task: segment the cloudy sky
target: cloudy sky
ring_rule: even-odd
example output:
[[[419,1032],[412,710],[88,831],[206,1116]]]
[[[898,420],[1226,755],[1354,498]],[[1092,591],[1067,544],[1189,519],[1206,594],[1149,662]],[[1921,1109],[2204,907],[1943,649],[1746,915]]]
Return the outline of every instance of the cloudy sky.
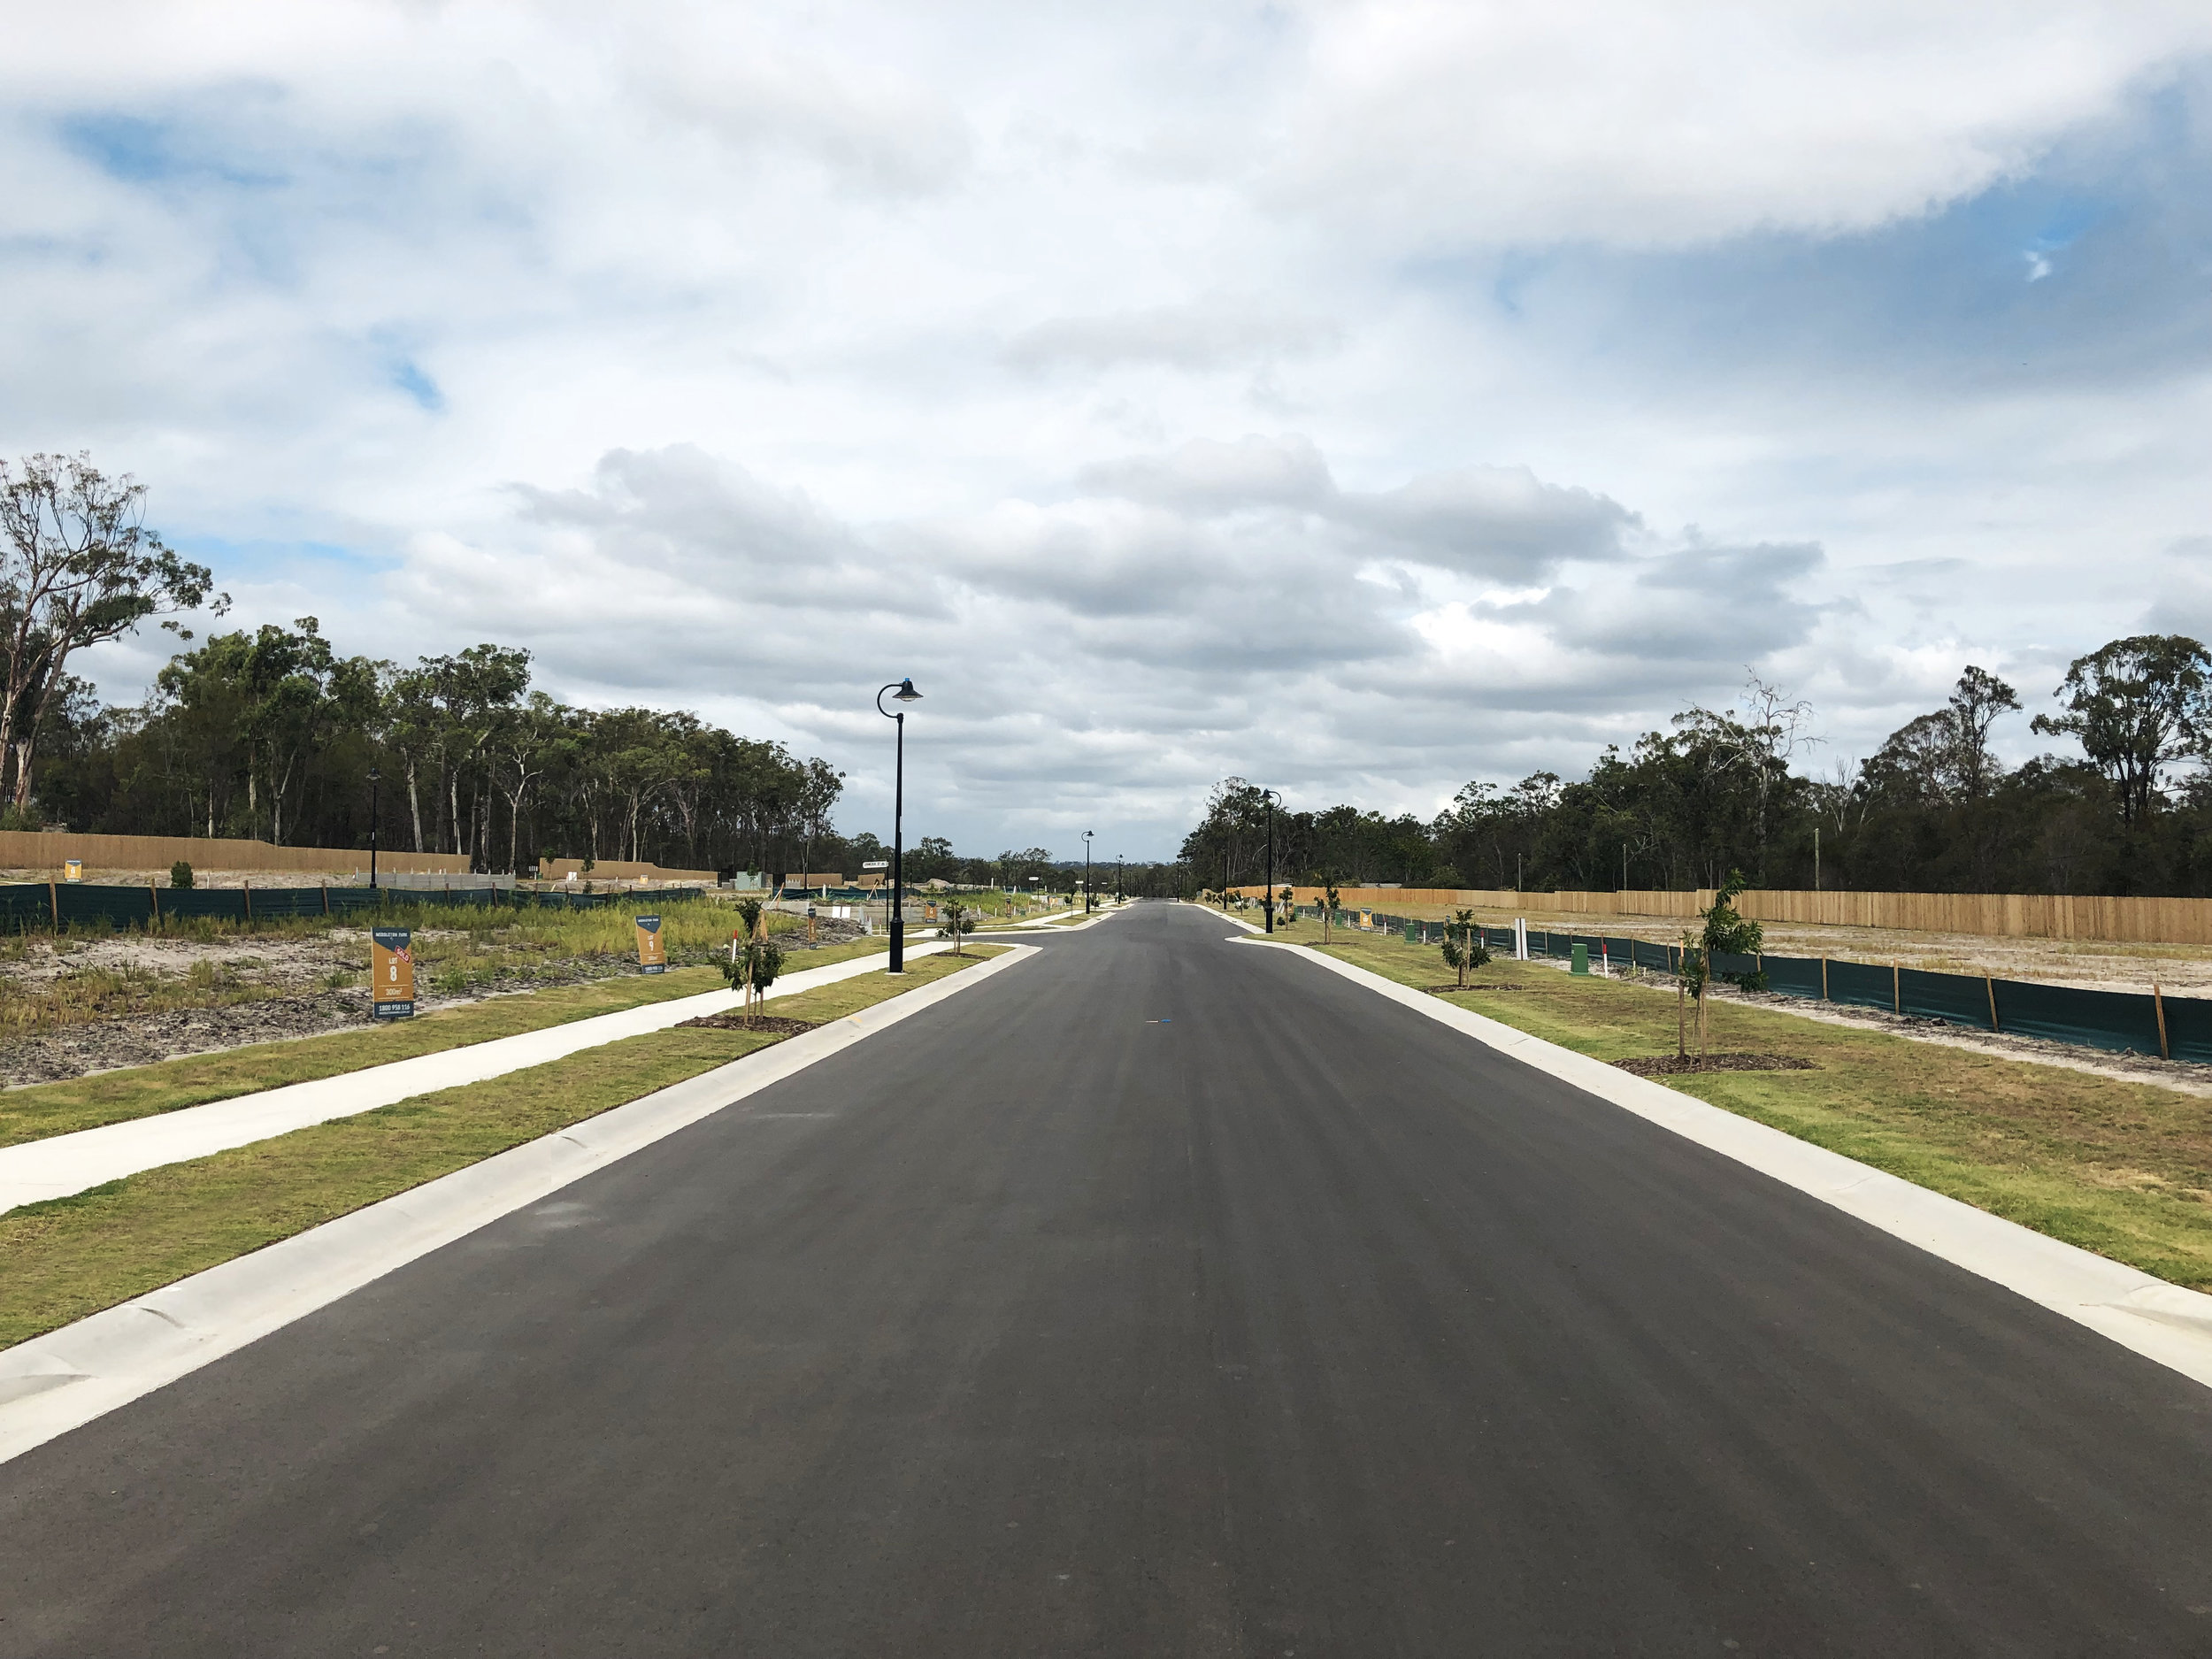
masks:
[[[577,702],[687,707],[848,769],[847,827],[887,829],[889,732],[870,703],[883,680],[915,676],[908,825],[964,847],[1169,853],[1216,778],[1241,772],[1305,804],[1432,811],[1467,779],[1567,772],[1692,702],[1725,703],[1752,669],[1816,705],[1821,769],[1863,755],[1975,661],[2042,700],[2072,657],[2124,632],[2212,628],[2212,9],[2201,0],[1675,4],[452,4],[78,3],[13,11],[0,73],[0,452],[83,449],[151,486],[153,523],[214,566],[248,622],[318,615],[344,649],[402,659],[488,639],[533,649],[546,685]],[[164,635],[99,662],[109,697],[138,700]]]

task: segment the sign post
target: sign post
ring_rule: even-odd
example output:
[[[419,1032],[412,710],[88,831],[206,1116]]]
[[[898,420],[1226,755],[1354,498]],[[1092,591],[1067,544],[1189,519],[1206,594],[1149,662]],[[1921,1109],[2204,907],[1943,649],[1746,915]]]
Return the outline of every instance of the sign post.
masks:
[[[411,1018],[415,1010],[414,969],[411,954],[411,933],[407,927],[377,927],[372,929],[372,966],[373,1017],[378,1019]]]
[[[656,974],[666,972],[664,945],[660,933],[662,918],[656,915],[635,917],[638,957],[642,973]]]
[[[890,867],[890,860],[863,861],[861,868],[864,872],[879,872],[887,871]],[[892,918],[887,898],[887,918]],[[864,918],[867,913],[864,904]]]

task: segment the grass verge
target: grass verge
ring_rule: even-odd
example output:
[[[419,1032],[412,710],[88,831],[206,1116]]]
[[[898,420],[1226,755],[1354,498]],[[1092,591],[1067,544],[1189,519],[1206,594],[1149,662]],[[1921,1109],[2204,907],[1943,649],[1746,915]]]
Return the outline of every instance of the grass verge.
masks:
[[[678,1028],[633,1038],[485,1082],[449,1089],[0,1215],[0,1347],[9,1347],[781,1041],[775,1033]],[[776,1002],[778,1016],[828,1022],[976,965],[1000,949],[979,946],[963,957],[941,955],[914,960],[901,980],[869,974]]]
[[[688,967],[650,977],[638,974],[509,996],[358,1029],[183,1057],[0,1093],[0,1146],[7,1146],[330,1076],[720,988],[725,982],[718,969]],[[824,947],[787,961],[792,972],[833,964],[880,948],[872,946]]]
[[[1666,1086],[2179,1285],[2212,1291],[2212,1101],[2162,1088],[1809,1020],[1761,1007],[1716,1001],[1711,1048],[1792,1055],[1813,1062],[1812,1071],[1720,1072],[1659,1078]],[[1555,968],[1501,961],[1469,976],[1483,988],[1452,994],[1448,1000],[1531,1034],[1607,1062],[1674,1052],[1676,1012],[1673,994],[1622,980],[1573,977]],[[1411,987],[1430,987],[1452,979],[1437,949],[1338,933],[1328,953]],[[1317,930],[1295,941],[1318,949]]]

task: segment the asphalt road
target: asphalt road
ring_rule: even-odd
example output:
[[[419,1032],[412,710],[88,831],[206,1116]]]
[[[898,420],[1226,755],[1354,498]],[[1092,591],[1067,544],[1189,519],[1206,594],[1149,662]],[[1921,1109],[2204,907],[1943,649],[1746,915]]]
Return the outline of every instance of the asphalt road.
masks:
[[[0,1653],[13,1655],[714,1655],[2212,1654],[2212,1391],[1285,954],[1222,943],[1227,927],[1194,910],[1150,904],[1084,934],[1040,940],[1045,954],[0,1471]]]

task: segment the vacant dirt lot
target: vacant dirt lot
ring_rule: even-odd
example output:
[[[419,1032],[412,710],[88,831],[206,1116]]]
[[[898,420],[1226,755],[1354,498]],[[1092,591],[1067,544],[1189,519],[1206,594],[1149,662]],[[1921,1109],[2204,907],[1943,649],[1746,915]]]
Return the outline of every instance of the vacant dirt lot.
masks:
[[[2000,978],[2099,988],[2148,991],[2154,981],[2165,989],[2212,995],[2212,947],[1996,937],[1766,923],[1766,949],[1774,955],[1835,957],[1948,972],[1986,973]],[[1662,918],[1600,917],[1525,911],[1531,927],[1673,943],[1697,923]],[[1449,913],[1440,907],[1409,906],[1401,912],[1384,905],[1382,912],[1438,920]],[[1479,909],[1477,918],[1492,926],[1510,925],[1513,911]]]
[[[0,937],[0,1087],[49,1081],[188,1054],[320,1033],[367,1021],[369,936],[362,926],[325,926],[319,918],[249,931],[227,926],[176,935],[132,933]],[[636,972],[629,915],[602,911],[456,914],[461,926],[414,928],[418,1002],[424,1010]],[[663,934],[672,965],[710,964],[726,950],[732,918],[725,909],[689,904],[670,912]],[[803,923],[793,918],[779,926],[787,948],[804,961]],[[858,934],[858,926],[824,922],[818,932],[823,946]]]

